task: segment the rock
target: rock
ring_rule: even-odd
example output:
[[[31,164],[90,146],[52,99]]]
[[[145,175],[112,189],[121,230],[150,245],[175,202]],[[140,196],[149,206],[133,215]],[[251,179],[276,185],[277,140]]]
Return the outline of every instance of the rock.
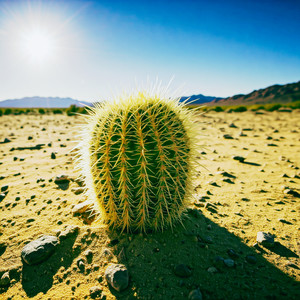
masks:
[[[233,156],[233,159],[239,161],[240,162],[244,162],[245,160],[245,158],[241,156]]]
[[[75,179],[74,178],[74,182],[76,182],[81,188],[84,184],[84,180],[80,177]]]
[[[253,255],[247,255],[246,257],[246,261],[251,264],[256,264],[257,260],[255,256]]]
[[[213,242],[213,238],[212,240],[211,236],[204,236],[202,239],[202,241],[206,243],[207,244],[212,244]]]
[[[10,279],[9,272],[5,272],[1,277],[0,280],[0,286],[6,286],[10,284]]]
[[[12,141],[8,138],[5,138],[2,143],[8,143]]]
[[[251,128],[244,128],[241,130],[246,131],[253,131],[253,129]]]
[[[235,178],[237,177],[225,171],[220,171],[216,173],[219,174],[225,177],[234,178]]]
[[[6,194],[4,193],[0,193],[0,203],[6,196]]]
[[[73,207],[72,212],[74,214],[80,214],[85,212],[92,207],[93,204],[88,200],[87,200],[83,202],[78,204]]]
[[[279,217],[278,221],[285,224],[292,225],[292,223],[284,219],[280,218]]]
[[[93,254],[92,250],[88,249],[83,253],[86,257],[92,257],[93,255]]]
[[[216,182],[212,181],[210,181],[207,183],[213,186],[219,187],[219,186]]]
[[[212,266],[210,267],[206,270],[210,273],[218,273],[217,267],[216,269],[214,266]]]
[[[83,187],[75,187],[77,188],[72,188],[72,190],[71,191],[76,195],[83,193],[85,190],[85,188]]]
[[[298,192],[288,188],[284,190],[284,193],[287,194],[291,195],[295,197],[300,198],[300,193],[298,193]]]
[[[224,258],[220,257],[222,256],[218,256],[214,258],[214,264],[217,268],[221,268],[224,267]]]
[[[187,265],[183,264],[179,264],[175,266],[174,271],[175,275],[183,278],[190,277],[192,274],[192,270]]]
[[[239,256],[236,252],[236,251],[232,249],[228,249],[227,252],[227,253],[231,258],[235,258],[235,259],[239,257]]]
[[[8,190],[9,186],[7,185],[5,185],[1,187],[1,192],[4,192]]]
[[[91,298],[96,299],[94,298],[101,297],[102,293],[102,289],[98,286],[94,286],[90,288],[90,294]]]
[[[205,204],[205,208],[209,211],[213,213],[217,213],[217,207],[214,205],[208,202]]]
[[[235,261],[229,258],[228,259],[224,259],[223,262],[225,265],[226,266],[230,268],[234,267],[235,265]]]
[[[233,137],[231,135],[227,134],[223,135],[223,138],[226,139],[233,139]]]
[[[119,264],[112,264],[107,267],[107,268],[105,272],[105,277],[109,285],[116,290],[120,292],[128,287],[129,280],[129,276],[128,271],[125,265]]]
[[[274,247],[274,236],[272,234],[260,231],[260,232],[257,233],[257,239],[256,239],[258,243],[265,247],[270,248]]]
[[[67,225],[66,229],[61,232],[60,232],[58,236],[60,240],[64,240],[68,238],[73,235],[77,234],[79,231],[79,226],[75,226],[72,225],[68,226]]]
[[[294,263],[290,261],[286,261],[288,262],[284,265],[287,267],[290,267],[296,269],[298,269],[299,271],[300,268]]]
[[[234,184],[234,182],[229,178],[224,178],[223,181],[224,182],[232,184]]]
[[[52,236],[44,235],[38,239],[33,241],[28,244],[22,249],[21,256],[24,261],[28,264],[30,265],[37,264],[47,259],[54,251],[59,242],[56,236]]]
[[[101,254],[101,258],[105,259],[107,261],[111,261],[114,257],[114,255],[110,249],[106,248],[104,248]]]
[[[194,289],[196,290],[193,290],[189,293],[188,298],[188,300],[202,300],[203,298],[202,299],[202,294],[200,290],[198,289]]]
[[[51,155],[51,159],[56,159],[56,156],[55,152],[52,152]]]
[[[57,176],[54,181],[56,184],[62,184],[67,183],[71,180],[70,179],[68,175],[62,175],[64,174]]]
[[[85,263],[83,259],[82,258],[78,258],[80,259],[77,259],[77,265],[78,267],[81,271],[85,269]]]
[[[2,255],[5,251],[7,247],[7,244],[4,242],[0,242],[0,255]]]

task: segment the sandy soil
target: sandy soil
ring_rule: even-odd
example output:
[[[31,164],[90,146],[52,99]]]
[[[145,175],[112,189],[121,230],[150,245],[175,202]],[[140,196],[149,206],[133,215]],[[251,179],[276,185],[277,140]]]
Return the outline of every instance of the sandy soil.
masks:
[[[76,138],[79,118],[57,115],[0,116],[0,142],[7,138],[10,142],[0,144],[0,188],[8,184],[7,194],[0,202],[0,276],[9,270],[10,286],[0,288],[0,299],[91,299],[90,288],[96,286],[102,290],[100,299],[187,299],[192,290],[199,288],[204,299],[300,299],[300,271],[299,210],[300,154],[300,110],[291,112],[277,112],[258,114],[253,112],[235,113],[220,113],[210,112],[197,118],[200,138],[206,146],[199,160],[203,167],[199,167],[195,196],[184,220],[184,227],[178,225],[172,232],[141,234],[118,234],[94,223],[88,224],[83,218],[72,215],[72,206],[86,200],[82,193],[77,195],[71,190],[79,186],[75,180],[79,174],[74,168],[72,147]],[[21,261],[21,250],[29,242],[44,234],[57,235],[70,225],[78,226],[78,231],[61,242],[53,255],[39,265],[29,266]],[[130,278],[129,288],[122,292],[117,292],[108,286],[103,274],[109,263],[124,263],[129,270]],[[275,248],[255,247],[257,231],[269,232],[275,236]],[[174,273],[174,269],[179,264],[188,265],[192,275],[183,279]],[[55,178],[63,173],[71,179],[69,184],[63,187],[54,183]],[[234,260],[234,266],[226,266],[220,258]],[[86,264],[84,269],[77,268],[79,258]],[[233,159],[233,155],[246,158],[243,162]],[[86,257],[86,250],[91,250],[92,256]],[[56,159],[51,158],[51,152],[56,153]],[[295,194],[287,193],[289,187]],[[223,138],[227,134],[233,138]],[[34,147],[26,149],[19,147]]]

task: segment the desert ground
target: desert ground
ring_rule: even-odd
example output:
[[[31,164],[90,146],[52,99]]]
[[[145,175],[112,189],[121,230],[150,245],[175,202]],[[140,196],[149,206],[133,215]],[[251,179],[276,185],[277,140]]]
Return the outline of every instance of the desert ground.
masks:
[[[0,117],[0,218],[1,222],[0,235],[0,299],[190,299],[300,299],[300,240],[299,205],[300,181],[300,110],[291,111],[226,113],[222,112],[209,112],[197,115],[196,119],[200,141],[199,167],[195,185],[195,192],[183,220],[183,224],[165,232],[143,234],[121,233],[99,225],[89,211],[75,214],[76,205],[88,200],[82,191],[79,171],[75,168],[74,155],[79,125],[83,120],[78,116],[54,115],[9,115]],[[51,256],[38,264],[29,265],[21,259],[21,252],[25,245],[43,235],[51,235],[59,237],[59,243]],[[104,275],[106,268],[114,263],[125,264],[129,274],[129,286],[119,293],[107,283]],[[257,234],[261,231],[274,235],[274,244],[270,247],[256,243]]]

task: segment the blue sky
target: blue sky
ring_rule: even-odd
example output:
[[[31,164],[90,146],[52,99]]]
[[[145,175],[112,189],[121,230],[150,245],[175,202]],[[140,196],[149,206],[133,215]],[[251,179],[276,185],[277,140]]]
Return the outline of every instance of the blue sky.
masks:
[[[153,82],[158,78],[166,86],[172,77],[171,90],[178,90],[180,95],[202,94],[212,96],[229,96],[240,93],[245,93],[274,84],[283,84],[300,80],[300,1],[252,0],[235,1],[231,0],[201,1],[28,1],[0,1],[0,100],[36,95],[70,97],[81,100],[92,101],[100,100],[136,87],[144,87],[147,81]]]

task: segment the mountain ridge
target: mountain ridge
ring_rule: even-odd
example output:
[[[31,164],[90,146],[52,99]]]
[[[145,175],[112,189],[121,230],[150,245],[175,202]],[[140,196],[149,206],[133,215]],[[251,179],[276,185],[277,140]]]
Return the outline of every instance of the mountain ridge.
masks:
[[[91,106],[93,103],[86,101],[81,101],[73,99],[69,97],[64,98],[58,97],[46,97],[34,96],[32,97],[27,97],[16,99],[12,99],[4,100],[0,101],[0,107],[7,108],[62,108],[66,108],[71,105],[75,105],[80,107],[83,106]],[[196,104],[201,104],[217,99],[222,99],[224,98],[209,96],[205,96],[202,94],[197,95],[187,96],[180,97],[180,101],[187,101],[187,103]]]
[[[209,105],[216,105],[220,106],[225,105],[251,105],[256,104],[279,103],[287,103],[300,100],[300,81],[292,83],[284,84],[275,84],[261,89],[255,90],[247,94],[239,94],[226,98],[210,96],[206,96],[202,94],[179,97],[180,101],[182,102],[186,101],[187,104],[198,105],[202,104]],[[12,99],[0,101],[0,107],[21,108],[66,108],[71,105],[75,105],[80,107],[85,106],[91,106],[93,103],[86,101],[81,101],[73,99],[69,97],[64,98],[58,97],[45,97],[35,96],[33,97],[26,97],[18,99]]]
[[[287,103],[295,101],[300,100],[300,81],[292,83],[285,84],[279,85],[281,84],[275,84],[261,89],[255,90],[250,93],[246,94],[239,94],[229,97],[221,99],[216,99],[211,101],[204,104],[211,105],[251,105],[256,104],[279,103]]]
[[[70,106],[71,105],[82,106],[91,105],[91,103],[86,101],[81,101],[73,99],[69,97],[62,98],[60,97],[46,97],[35,96],[31,97],[27,97],[16,99],[11,99],[0,101],[0,107],[21,108],[65,108]]]

